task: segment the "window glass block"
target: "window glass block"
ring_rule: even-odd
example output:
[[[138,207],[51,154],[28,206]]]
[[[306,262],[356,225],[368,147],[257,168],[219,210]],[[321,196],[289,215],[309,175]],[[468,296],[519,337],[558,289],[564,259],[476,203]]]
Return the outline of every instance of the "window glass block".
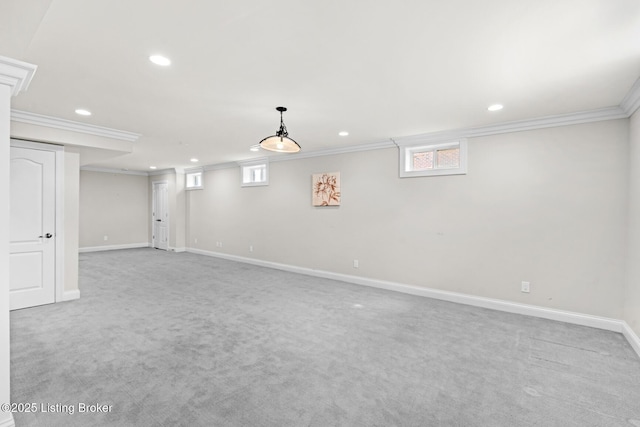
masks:
[[[413,153],[413,166],[412,171],[428,170],[433,169],[434,165],[434,154],[432,150],[427,152],[423,152]]]
[[[459,167],[460,161],[460,148],[450,148],[450,149],[437,150],[437,168],[455,168]]]

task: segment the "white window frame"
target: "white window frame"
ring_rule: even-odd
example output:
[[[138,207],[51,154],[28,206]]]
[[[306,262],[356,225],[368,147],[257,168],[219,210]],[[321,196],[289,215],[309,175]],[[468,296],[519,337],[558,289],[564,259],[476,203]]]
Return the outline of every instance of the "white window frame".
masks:
[[[241,187],[269,186],[269,162],[268,158],[262,158],[260,159],[255,159],[251,161],[239,162],[240,168],[240,175]],[[245,179],[251,171],[259,168],[264,168],[264,180],[256,181],[250,178],[246,181]]]
[[[460,175],[467,174],[467,140],[463,138],[451,141],[447,141],[424,144],[400,145],[399,160],[399,175],[401,178],[451,175]],[[437,150],[459,148],[459,163],[458,167],[448,168],[439,168],[435,164],[433,169],[427,170],[411,170],[412,166],[412,158],[415,153],[434,151],[434,163],[437,157],[435,153]]]
[[[185,189],[188,191],[195,190],[199,190],[203,189],[203,183],[204,173],[203,168],[198,168],[196,169],[191,169],[185,170]],[[198,185],[189,185],[190,176],[199,176],[199,180],[200,184]]]

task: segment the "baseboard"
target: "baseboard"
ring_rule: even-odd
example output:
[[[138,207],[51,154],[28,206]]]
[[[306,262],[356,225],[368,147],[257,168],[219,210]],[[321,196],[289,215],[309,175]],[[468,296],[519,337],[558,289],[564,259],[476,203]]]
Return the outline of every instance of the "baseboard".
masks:
[[[15,427],[15,422],[12,413],[8,412],[4,412],[4,417],[9,417],[4,419],[0,419],[0,427]]]
[[[631,346],[640,357],[640,339],[634,331],[626,322],[622,322],[623,324],[623,329],[622,333],[626,338]]]
[[[389,290],[419,296],[517,314],[525,315],[622,333],[624,321],[619,320],[567,311],[511,302],[507,301],[421,287],[393,282],[371,279],[362,277],[300,267],[215,252],[191,248],[187,248],[187,252],[215,257],[307,275]]]
[[[139,243],[116,245],[108,245],[102,246],[88,247],[80,248],[79,251],[80,253],[91,252],[103,251],[124,249],[143,248],[150,247],[150,245],[147,241],[146,243]]]
[[[64,291],[63,296],[63,301],[69,301],[76,300],[80,298],[80,292],[77,288],[76,290],[66,291]]]
[[[176,253],[185,252],[187,249],[185,247],[173,248],[175,247],[169,247],[169,249],[168,250],[172,252],[178,252]]]

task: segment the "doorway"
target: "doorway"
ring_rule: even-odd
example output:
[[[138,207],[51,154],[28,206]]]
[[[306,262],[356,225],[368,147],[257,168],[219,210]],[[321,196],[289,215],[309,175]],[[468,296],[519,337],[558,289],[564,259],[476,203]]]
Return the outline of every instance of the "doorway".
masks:
[[[152,219],[152,244],[154,248],[165,250],[168,250],[169,230],[168,181],[160,181],[158,182],[153,182]]]
[[[12,140],[10,150],[10,240],[9,244],[10,272],[10,309],[13,310],[57,302],[57,294],[61,293],[62,273],[60,266],[62,262],[62,215],[60,210],[62,181],[60,174],[62,167],[62,147],[51,145]]]

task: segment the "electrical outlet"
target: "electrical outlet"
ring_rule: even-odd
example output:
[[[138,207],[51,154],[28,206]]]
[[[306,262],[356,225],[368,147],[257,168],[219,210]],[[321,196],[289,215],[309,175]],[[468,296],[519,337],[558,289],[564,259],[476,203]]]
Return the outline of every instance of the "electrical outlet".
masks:
[[[530,291],[530,282],[524,281],[522,281],[521,284],[521,292],[525,293],[529,293]]]
[[[108,240],[108,236],[106,234],[104,237],[104,241],[107,241]]]
[[[195,245],[196,244],[198,243],[198,239],[196,237],[194,240]]]
[[[252,252],[253,252],[253,245],[250,245],[249,247],[249,251]]]
[[[359,268],[359,262],[358,260],[354,260],[353,263],[353,267],[355,268]]]

